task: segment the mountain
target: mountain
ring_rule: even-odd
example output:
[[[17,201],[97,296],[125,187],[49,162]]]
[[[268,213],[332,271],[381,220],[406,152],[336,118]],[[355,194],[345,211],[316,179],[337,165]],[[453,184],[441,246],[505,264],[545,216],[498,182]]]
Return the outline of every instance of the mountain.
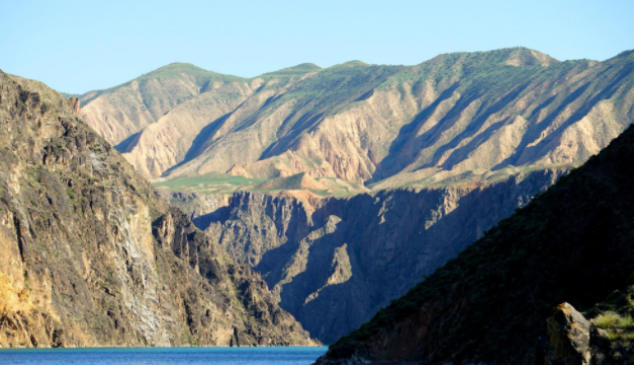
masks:
[[[578,363],[621,363],[632,357],[631,341],[608,357],[587,350],[588,336],[578,337],[588,328],[605,342],[607,348],[617,349],[617,342],[631,338],[631,325],[634,260],[634,195],[631,190],[634,183],[634,128],[630,127],[603,151],[559,181],[545,193],[533,199],[531,203],[497,225],[456,257],[413,288],[404,296],[376,314],[373,319],[333,345],[316,364],[485,363],[543,363],[547,352],[541,343],[549,338],[555,356],[563,356],[567,351],[585,353],[586,358],[577,357]],[[558,317],[568,317],[567,329],[569,336],[562,340],[556,334]],[[590,326],[572,306],[594,318]],[[619,316],[609,310],[629,315],[622,324]],[[571,345],[585,342],[586,350]],[[573,356],[559,363],[573,363]],[[589,346],[596,346],[591,337]],[[555,315],[547,322],[554,309]]]
[[[281,307],[294,315],[311,334],[326,343],[332,343],[368,319],[481,236],[487,230],[604,147],[634,120],[634,52],[629,51],[603,62],[583,60],[561,62],[525,47],[483,52],[446,54],[414,66],[381,66],[355,61],[323,69],[307,64],[248,79],[217,80],[212,91],[197,85],[199,92],[159,115],[157,121],[114,143],[135,168],[161,189],[176,192],[171,203],[184,209],[198,227],[213,237],[233,258],[260,273]],[[93,114],[90,107],[99,100],[115,110],[123,110],[107,100],[129,92],[144,100],[144,92],[132,82],[88,100],[82,112],[91,124],[95,115],[108,116],[107,129],[117,129],[121,119],[114,113]],[[154,76],[137,82],[160,85],[174,79],[190,79],[193,66],[170,65],[179,75]],[[143,112],[144,104],[133,109]]]
[[[290,312],[312,336],[324,343],[333,343],[368,320],[382,307],[389,305],[390,301],[403,295],[423,277],[464,249],[500,220],[512,214],[517,207],[527,204],[532,197],[552,185],[567,170],[553,169],[520,174],[502,182],[456,186],[418,191],[400,189],[342,198],[318,198],[306,192],[287,192],[276,194],[237,192],[230,196],[176,193],[172,197],[172,204],[182,209],[235,259],[250,266],[264,278],[282,308]]]
[[[192,65],[175,63],[143,75],[132,81],[107,90],[93,91],[81,96],[80,100],[84,106],[83,115],[86,122],[109,142],[115,145],[120,143],[149,125],[157,122],[163,115],[176,106],[206,91],[212,90],[223,84],[241,80],[240,78],[222,75],[207,71]]]
[[[275,304],[274,298],[259,275],[232,260],[220,246],[195,227],[181,211],[173,208],[101,137],[90,129],[78,116],[80,111],[78,99],[69,100],[40,83],[5,74],[0,71],[0,285],[0,346],[5,347],[55,347],[241,345],[270,345],[315,344],[294,318]]]
[[[281,190],[274,186],[260,186],[263,179],[290,178],[302,172],[320,184],[301,188],[322,195],[347,195],[386,188],[409,187],[423,188],[504,179],[521,171],[564,166],[577,166],[604,147],[625,128],[632,118],[633,56],[631,50],[604,62],[583,60],[561,62],[541,53],[523,47],[485,52],[444,54],[415,66],[392,66],[370,65],[355,61],[323,69],[307,64],[249,79],[243,79],[204,72],[190,65],[171,65],[116,88],[84,95],[83,114],[88,123],[124,152],[124,156],[146,177],[168,184],[173,179],[197,192],[231,192],[239,188],[225,182],[234,176],[240,189],[255,191]]]

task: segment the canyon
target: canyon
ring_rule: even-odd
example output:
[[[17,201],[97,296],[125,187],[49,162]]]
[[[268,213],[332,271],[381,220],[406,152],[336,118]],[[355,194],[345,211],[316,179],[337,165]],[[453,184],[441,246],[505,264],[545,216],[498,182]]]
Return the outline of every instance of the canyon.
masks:
[[[218,202],[215,195],[177,193],[172,196],[172,205],[178,206],[192,218],[193,222],[239,262],[247,264],[263,276],[280,306],[292,314],[312,336],[324,343],[332,343],[367,321],[380,309],[407,292],[410,288],[469,245],[500,220],[512,214],[515,209],[528,203],[533,196],[545,190],[568,170],[552,169],[517,175],[505,181],[493,184],[450,187],[420,191],[408,190],[381,191],[375,194],[361,194],[348,198],[318,198],[303,194],[284,193],[277,195],[248,192],[238,192]]]
[[[583,60],[562,62],[525,47],[484,52],[444,54],[415,66],[381,66],[355,61],[323,69],[308,63],[248,79],[217,74],[186,64],[171,64],[111,89],[91,92],[81,96],[83,117],[145,177],[150,179],[169,203],[180,208],[232,258],[260,273],[278,304],[293,315],[316,339],[331,344],[364,322],[483,235],[486,231],[603,149],[634,120],[634,62],[632,50],[602,62]]]

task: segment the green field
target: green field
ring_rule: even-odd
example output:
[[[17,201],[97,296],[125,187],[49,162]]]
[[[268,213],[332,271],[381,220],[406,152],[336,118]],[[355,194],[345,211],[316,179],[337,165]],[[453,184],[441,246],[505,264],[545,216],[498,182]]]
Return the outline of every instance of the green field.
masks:
[[[210,173],[198,176],[177,178],[159,182],[152,184],[157,188],[161,188],[171,191],[188,192],[211,193],[231,193],[238,190],[247,190],[251,187],[267,180],[258,178],[247,178],[239,176],[235,176],[217,172]]]

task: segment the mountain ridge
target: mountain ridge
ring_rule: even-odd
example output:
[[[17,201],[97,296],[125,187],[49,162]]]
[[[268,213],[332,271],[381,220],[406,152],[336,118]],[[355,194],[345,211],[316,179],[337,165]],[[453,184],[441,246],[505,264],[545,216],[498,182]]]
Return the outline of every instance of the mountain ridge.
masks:
[[[96,89],[87,91],[83,93],[60,93],[66,97],[79,97],[95,93],[105,92],[128,84],[135,80],[153,75],[159,74],[163,71],[176,69],[180,71],[185,71],[182,69],[188,69],[217,75],[224,77],[249,80],[261,77],[268,74],[282,73],[285,71],[315,71],[325,69],[313,63],[307,62],[273,71],[263,73],[259,75],[251,77],[238,76],[229,74],[225,74],[205,69],[192,63],[175,61],[145,73],[135,78],[112,87],[104,89]],[[510,47],[486,51],[470,51],[453,52],[440,54],[426,61],[409,66],[415,66],[439,58],[456,55],[483,54],[508,51],[527,52],[532,54],[539,59],[540,58],[548,59],[548,63],[555,63],[562,62],[536,50],[525,47],[520,46],[516,47]],[[359,60],[353,60],[330,66],[333,67],[344,65],[358,65],[367,66],[372,65]],[[384,65],[382,66],[402,66],[404,65]],[[620,53],[634,52],[631,50]],[[88,102],[84,98],[82,102]],[[622,55],[620,54],[614,57]]]
[[[123,119],[145,119],[130,131],[136,133],[132,144],[127,144],[124,155],[147,178],[160,180],[198,176],[213,172],[268,179],[292,176],[304,172],[328,187],[332,194],[340,194],[343,184],[358,192],[366,191],[362,184],[377,189],[390,187],[431,186],[472,174],[464,180],[467,184],[488,171],[511,174],[513,170],[566,164],[573,168],[598,151],[623,130],[629,111],[632,61],[626,52],[605,61],[559,61],[536,51],[519,47],[485,52],[443,54],[415,66],[391,66],[348,63],[311,72],[251,79],[218,84],[216,89],[193,95],[178,105],[178,100],[155,102],[165,106],[164,116],[154,113],[159,120],[131,115]],[[83,109],[89,123],[106,136],[120,125],[112,113],[125,111],[100,98],[103,108],[89,102]]]

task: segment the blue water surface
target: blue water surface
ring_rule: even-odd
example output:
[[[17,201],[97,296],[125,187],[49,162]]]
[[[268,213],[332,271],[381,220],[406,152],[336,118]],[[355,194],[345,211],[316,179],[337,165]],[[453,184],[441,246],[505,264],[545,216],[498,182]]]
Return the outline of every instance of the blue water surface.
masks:
[[[176,364],[199,365],[205,364],[228,365],[309,365],[326,352],[327,347],[258,347],[254,348],[110,348],[88,349],[0,349],[0,365],[26,364],[31,365],[49,364],[53,365],[72,364],[108,365],[113,364],[140,365],[171,365]]]

